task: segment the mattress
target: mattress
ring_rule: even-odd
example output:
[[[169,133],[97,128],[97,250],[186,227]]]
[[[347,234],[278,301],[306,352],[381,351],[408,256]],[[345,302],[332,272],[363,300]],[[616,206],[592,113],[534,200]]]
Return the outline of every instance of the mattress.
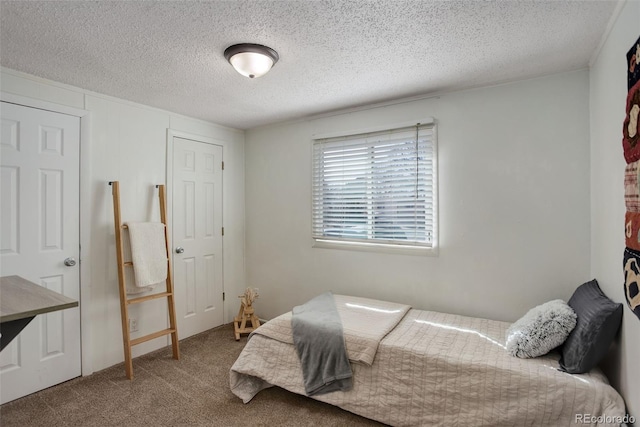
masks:
[[[597,369],[585,374],[569,374],[558,370],[559,353],[554,352],[535,359],[520,359],[509,355],[505,349],[505,333],[510,323],[411,309],[402,319],[380,342],[372,364],[352,362],[353,388],[348,391],[338,391],[312,397],[362,416],[395,426],[560,426],[581,425],[586,416],[598,425],[618,425],[626,412],[622,398],[609,384],[603,373]],[[294,346],[285,339],[279,340],[258,334],[251,337],[230,371],[231,391],[247,403],[263,388],[277,386],[298,394],[305,394],[300,363]]]

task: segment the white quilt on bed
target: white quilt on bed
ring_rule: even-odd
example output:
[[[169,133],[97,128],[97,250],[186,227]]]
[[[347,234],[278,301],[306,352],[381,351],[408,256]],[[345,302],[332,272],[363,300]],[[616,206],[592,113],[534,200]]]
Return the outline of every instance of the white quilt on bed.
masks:
[[[353,362],[361,362],[368,365],[372,364],[380,342],[402,319],[411,307],[407,305],[364,298],[339,295],[333,294],[334,300],[343,325],[343,332],[349,360]],[[261,335],[286,343],[294,344],[291,324],[292,312],[288,312],[273,319],[261,326],[253,333]]]
[[[580,376],[557,371],[559,355],[554,353],[536,359],[521,359],[510,356],[504,348],[504,338],[508,323],[411,309],[402,320],[380,343],[372,366],[353,362],[354,384],[352,391],[341,391],[313,397],[357,414],[395,426],[576,426],[576,415],[607,416],[602,421],[623,417],[625,412],[622,398],[608,383],[605,376],[598,370]],[[262,389],[275,385],[299,394],[304,394],[303,380],[299,360],[293,345],[257,334],[252,337],[231,369],[231,390],[246,403]],[[603,422],[599,425],[618,425],[614,422]]]

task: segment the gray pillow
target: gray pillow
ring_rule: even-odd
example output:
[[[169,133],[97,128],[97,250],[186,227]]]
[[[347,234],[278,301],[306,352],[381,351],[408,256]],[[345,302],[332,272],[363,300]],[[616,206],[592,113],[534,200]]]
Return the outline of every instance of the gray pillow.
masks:
[[[531,358],[543,355],[562,344],[576,325],[576,314],[563,300],[558,299],[540,305],[531,309],[521,318],[510,326],[506,335],[506,348],[511,355],[522,358]]]
[[[578,317],[576,326],[563,345],[560,366],[561,370],[571,373],[585,373],[595,367],[606,354],[621,324],[623,308],[622,304],[614,302],[604,295],[595,279],[578,287],[568,303],[574,310]]]

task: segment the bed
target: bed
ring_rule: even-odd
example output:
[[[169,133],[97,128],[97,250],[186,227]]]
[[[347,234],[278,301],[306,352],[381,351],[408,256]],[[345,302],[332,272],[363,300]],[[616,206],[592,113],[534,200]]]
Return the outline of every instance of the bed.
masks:
[[[626,413],[623,399],[609,384],[603,373],[596,368],[585,374],[569,374],[558,370],[560,354],[554,352],[532,359],[522,359],[512,356],[505,351],[505,334],[510,323],[414,309],[398,304],[368,299],[335,295],[335,299],[343,324],[346,347],[353,371],[353,388],[348,391],[337,391],[311,397],[363,416],[392,426],[519,426],[618,425]],[[266,323],[254,332],[230,371],[230,384],[232,392],[247,403],[261,390],[274,385],[305,396],[301,365],[291,335],[291,311]],[[365,320],[349,317],[350,312],[366,313]],[[398,311],[400,315],[390,323],[386,314]],[[375,315],[385,319],[376,324]]]

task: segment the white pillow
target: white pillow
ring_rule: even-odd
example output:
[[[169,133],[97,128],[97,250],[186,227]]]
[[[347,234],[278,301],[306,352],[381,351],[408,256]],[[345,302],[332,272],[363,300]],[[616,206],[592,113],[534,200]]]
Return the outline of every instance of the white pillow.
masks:
[[[562,300],[558,299],[540,305],[529,310],[525,315],[510,326],[506,335],[506,348],[511,355],[522,358],[531,358],[543,355],[562,344],[567,338],[576,325],[577,315],[569,305]]]

